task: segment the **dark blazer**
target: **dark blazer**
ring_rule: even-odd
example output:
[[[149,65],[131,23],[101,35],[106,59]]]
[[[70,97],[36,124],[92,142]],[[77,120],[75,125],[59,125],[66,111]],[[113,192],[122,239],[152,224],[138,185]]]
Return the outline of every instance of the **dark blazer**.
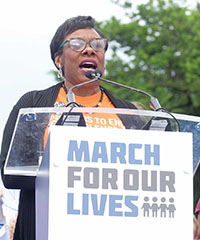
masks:
[[[13,108],[11,112],[5,127],[3,137],[2,145],[1,150],[0,161],[2,168],[2,179],[4,184],[6,188],[13,189],[21,189],[20,193],[19,204],[19,208],[17,221],[14,236],[14,240],[35,240],[35,177],[25,177],[8,175],[4,175],[3,168],[12,136],[14,129],[19,110],[22,108],[41,107],[53,107],[57,97],[59,91],[62,86],[62,82],[44,90],[36,91],[32,91],[27,93],[22,96]],[[135,105],[127,101],[116,98],[107,90],[103,88],[106,94],[112,103],[116,108],[121,108],[136,109]],[[124,118],[119,116],[124,124],[128,128],[133,124],[131,118]]]

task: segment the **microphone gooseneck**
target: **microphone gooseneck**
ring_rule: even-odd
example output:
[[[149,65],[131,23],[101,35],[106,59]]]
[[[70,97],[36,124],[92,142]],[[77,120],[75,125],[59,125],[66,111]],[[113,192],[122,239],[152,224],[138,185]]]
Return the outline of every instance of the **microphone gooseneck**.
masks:
[[[92,80],[82,83],[75,85],[69,89],[67,96],[68,106],[71,105],[73,105],[75,107],[79,106],[75,101],[74,92],[73,94],[73,89],[78,88],[76,87],[81,87],[88,84],[92,83],[99,80],[99,79],[102,74],[101,70],[97,71],[94,71],[97,73],[93,74],[95,73],[91,71],[86,71],[85,74],[85,76],[91,79],[92,79]]]
[[[114,82],[113,81],[101,78],[102,74],[102,71],[98,69],[95,71],[87,71],[85,72],[85,76],[90,79],[92,79],[88,81],[80,84],[75,85],[69,89],[67,96],[68,105],[66,106],[79,107],[79,106],[75,101],[74,92],[73,94],[73,89],[92,83],[96,81],[100,80],[113,85],[127,89],[144,95],[150,98],[150,106],[153,110],[165,112],[171,115],[171,117],[173,117],[176,122],[178,127],[178,131],[180,131],[180,125],[177,119],[170,113],[165,109],[161,107],[161,106],[157,98],[154,97],[148,93],[139,89],[134,88],[129,86]],[[154,119],[153,117],[152,119]]]
[[[102,74],[102,71],[98,69],[94,72],[92,71],[88,71],[85,73],[86,77],[91,78],[89,79],[95,78],[95,80],[100,80],[109,83],[113,85],[127,89],[144,95],[149,97],[150,99],[150,107],[157,111],[157,110],[161,109],[161,106],[157,98],[153,97],[153,96],[146,92],[129,86],[114,82],[113,81],[101,78]]]
[[[101,70],[96,70],[95,72],[89,71],[88,71],[84,74],[88,74],[86,76],[91,79],[92,78],[98,79],[105,82],[112,84],[116,86],[122,87],[129,90],[142,94],[149,97],[150,99],[150,106],[153,110],[158,111],[166,112],[167,113],[174,119],[177,124],[177,128],[180,133],[180,125],[178,120],[169,112],[166,109],[162,108],[157,98],[154,97],[148,93],[144,91],[125,85],[118,83],[105,79],[101,78],[102,74]],[[153,117],[152,119],[154,119]]]

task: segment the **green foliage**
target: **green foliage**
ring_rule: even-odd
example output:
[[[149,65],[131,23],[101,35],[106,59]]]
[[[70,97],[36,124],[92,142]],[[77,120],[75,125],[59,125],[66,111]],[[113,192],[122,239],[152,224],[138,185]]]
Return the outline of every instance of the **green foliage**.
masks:
[[[200,4],[197,4],[196,9],[190,10],[186,7],[182,7],[185,1],[179,4],[172,0],[149,0],[148,3],[139,5],[136,9],[133,1],[126,1],[122,4],[120,0],[112,0],[112,2],[117,4],[124,9],[124,14],[128,20],[124,23],[118,18],[113,16],[108,20],[103,22],[99,22],[98,25],[107,37],[109,41],[109,48],[112,56],[107,61],[105,78],[146,91],[159,99],[161,106],[172,112],[200,116],[200,14]],[[141,102],[146,105],[150,100],[139,94],[135,94],[126,90],[103,83],[103,85],[110,90],[114,95],[126,100],[137,102]],[[200,196],[199,179],[200,181],[200,168],[194,179],[194,204]]]
[[[107,62],[106,69],[106,74],[104,77],[148,92],[159,99],[161,105],[170,111],[194,115],[200,115],[200,93],[199,89],[200,83],[200,12],[199,7],[190,11],[187,7],[182,7],[171,0],[151,0],[146,4],[141,4],[134,10],[130,1],[125,1],[123,4],[118,1],[112,1],[122,6],[128,19],[128,23],[122,23],[121,20],[114,17],[106,21],[99,23],[102,30],[110,41],[110,48],[112,56]],[[139,96],[125,90],[106,85],[114,94],[131,101],[143,101],[143,97]]]
[[[135,10],[127,0],[123,5],[119,0],[114,2],[122,6],[128,19],[128,23],[122,23],[117,17],[113,17],[109,20],[100,23],[101,29],[109,39],[112,56],[108,61],[106,67],[107,71],[104,77],[148,92],[159,99],[161,105],[170,111],[200,116],[200,93],[199,89],[200,85],[200,3],[196,9],[190,10],[186,7],[179,5],[172,0],[151,0],[146,4],[141,4]],[[116,96],[133,101],[139,101],[144,103],[142,98],[134,94],[122,89],[107,86]],[[199,183],[200,179],[200,169],[198,168],[194,178],[194,206],[196,206],[200,193]]]

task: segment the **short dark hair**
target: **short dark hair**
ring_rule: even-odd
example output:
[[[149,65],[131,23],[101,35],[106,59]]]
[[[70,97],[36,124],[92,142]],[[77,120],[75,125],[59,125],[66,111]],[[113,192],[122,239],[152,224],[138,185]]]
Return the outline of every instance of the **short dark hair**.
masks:
[[[64,40],[65,37],[70,34],[79,29],[90,28],[91,28],[95,29],[98,34],[103,38],[105,38],[105,35],[99,30],[95,28],[95,20],[90,16],[76,16],[78,17],[73,17],[69,19],[68,19],[61,25],[60,25],[51,41],[50,45],[51,57],[55,65],[55,54],[58,53],[59,46],[61,45]],[[60,54],[62,53],[61,51]]]

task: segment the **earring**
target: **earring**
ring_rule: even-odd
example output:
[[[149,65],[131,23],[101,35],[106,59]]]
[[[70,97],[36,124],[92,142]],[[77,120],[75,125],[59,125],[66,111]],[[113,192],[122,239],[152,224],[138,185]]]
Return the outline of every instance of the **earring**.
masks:
[[[60,64],[59,62],[58,71],[57,77],[60,79],[62,79],[60,78],[64,79],[63,74],[63,72]]]

